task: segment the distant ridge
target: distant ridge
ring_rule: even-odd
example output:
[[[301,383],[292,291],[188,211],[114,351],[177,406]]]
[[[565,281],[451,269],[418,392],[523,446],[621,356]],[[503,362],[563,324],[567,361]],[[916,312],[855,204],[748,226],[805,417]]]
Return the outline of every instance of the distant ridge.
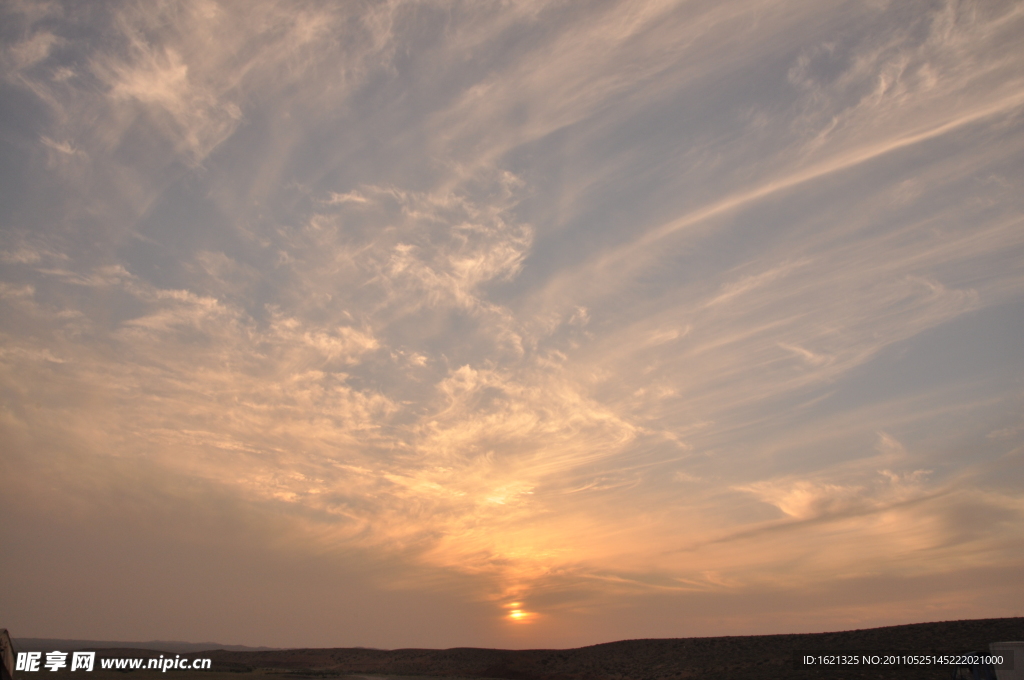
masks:
[[[213,671],[234,671],[240,680],[257,669],[282,671],[294,678],[419,677],[527,680],[766,680],[817,678],[824,680],[879,680],[933,680],[950,677],[951,668],[934,666],[892,667],[794,668],[795,655],[839,651],[901,651],[912,653],[986,651],[991,642],[1024,639],[1024,617],[923,623],[827,633],[626,640],[573,649],[508,650],[471,648],[378,650],[353,648],[301,649],[255,652],[214,651],[204,654],[213,659]]]
[[[254,647],[239,645],[225,645],[211,642],[197,643],[174,641],[152,641],[138,642],[37,638],[12,638],[16,651],[72,651],[86,649],[140,649],[162,652],[185,653],[219,650],[242,652],[276,651],[280,648],[266,647]]]
[[[125,650],[138,650],[139,658],[169,652],[213,659],[213,672],[231,672],[236,680],[266,680],[268,671],[293,680],[352,680],[369,676],[407,680],[413,676],[469,680],[683,680],[687,679],[776,680],[819,678],[823,680],[933,680],[950,677],[951,668],[933,666],[813,668],[795,668],[796,654],[848,652],[962,653],[967,651],[984,652],[992,642],[1024,639],[1024,617],[923,623],[825,633],[625,640],[572,649],[542,649],[512,650],[472,648],[387,650],[363,648],[276,649],[205,643],[163,642],[112,642],[23,638],[14,641],[17,651],[97,649],[99,658],[126,656]]]

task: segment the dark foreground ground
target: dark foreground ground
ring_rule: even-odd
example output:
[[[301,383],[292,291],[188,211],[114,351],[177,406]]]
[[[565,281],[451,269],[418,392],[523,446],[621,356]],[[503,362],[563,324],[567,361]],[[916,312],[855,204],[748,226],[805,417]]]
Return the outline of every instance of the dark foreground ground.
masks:
[[[438,650],[307,649],[262,651],[208,651],[181,655],[213,659],[212,671],[135,671],[130,673],[98,670],[77,680],[295,680],[323,677],[332,680],[424,678],[534,680],[662,680],[692,678],[764,679],[805,678],[853,679],[857,678],[950,679],[953,668],[937,666],[858,666],[795,668],[794,659],[798,653],[851,652],[881,654],[887,652],[954,654],[971,650],[987,652],[990,641],[1024,640],[1024,617],[927,623],[831,633],[703,638],[631,640],[567,650],[500,650],[465,648]],[[137,649],[100,650],[97,658],[157,656]],[[16,673],[15,680],[69,680],[61,673]]]

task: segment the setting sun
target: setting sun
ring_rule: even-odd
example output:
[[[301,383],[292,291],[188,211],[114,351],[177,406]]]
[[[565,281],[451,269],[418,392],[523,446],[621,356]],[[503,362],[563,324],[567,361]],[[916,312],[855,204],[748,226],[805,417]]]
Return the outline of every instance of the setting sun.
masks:
[[[536,613],[523,609],[523,603],[517,601],[504,605],[504,608],[508,609],[507,618],[516,623],[525,623],[531,621],[536,617]]]

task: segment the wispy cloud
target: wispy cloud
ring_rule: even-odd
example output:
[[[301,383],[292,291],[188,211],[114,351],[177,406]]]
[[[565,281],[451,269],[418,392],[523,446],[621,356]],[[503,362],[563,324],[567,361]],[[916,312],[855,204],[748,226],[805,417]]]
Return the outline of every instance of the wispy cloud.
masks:
[[[190,3],[7,3],[0,41],[5,178],[0,223],[0,417],[6,469],[28,481],[0,502],[41,531],[63,532],[60,517],[84,516],[99,545],[149,521],[204,568],[194,578],[220,597],[242,592],[239,563],[256,565],[246,586],[303,582],[303,569],[323,569],[318,585],[287,591],[306,602],[361,602],[362,630],[295,621],[283,599],[268,598],[254,621],[291,621],[285,634],[268,622],[235,629],[222,617],[193,634],[178,581],[138,619],[145,636],[286,644],[557,646],[626,637],[791,630],[895,622],[983,613],[962,596],[967,583],[995,603],[1004,592],[991,579],[1023,563],[1019,318],[1024,288],[1021,172],[1020,5],[964,2],[826,6],[795,2],[504,3],[399,2],[350,4],[209,1]],[[114,596],[97,608],[83,595],[61,590],[99,628],[64,630],[19,599],[10,615],[42,634],[103,637],[130,605]],[[31,543],[27,556],[1,575],[41,594],[31,562],[52,564],[73,538]],[[117,548],[89,563],[82,578],[99,584],[118,558],[139,565],[140,584],[160,558]],[[933,585],[865,609],[869,593],[916,579]],[[442,594],[460,625],[435,626]],[[231,549],[214,547],[205,525],[222,527]],[[833,603],[812,616],[811,589]]]

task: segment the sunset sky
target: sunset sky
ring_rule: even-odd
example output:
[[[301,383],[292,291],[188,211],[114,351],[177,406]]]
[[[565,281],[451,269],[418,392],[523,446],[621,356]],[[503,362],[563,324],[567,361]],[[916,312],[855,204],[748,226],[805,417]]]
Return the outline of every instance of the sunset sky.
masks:
[[[203,641],[264,646],[568,647],[629,638],[830,631],[901,623],[1024,615],[1024,2],[996,0],[368,1],[3,1],[0,13],[0,623],[16,637]]]

